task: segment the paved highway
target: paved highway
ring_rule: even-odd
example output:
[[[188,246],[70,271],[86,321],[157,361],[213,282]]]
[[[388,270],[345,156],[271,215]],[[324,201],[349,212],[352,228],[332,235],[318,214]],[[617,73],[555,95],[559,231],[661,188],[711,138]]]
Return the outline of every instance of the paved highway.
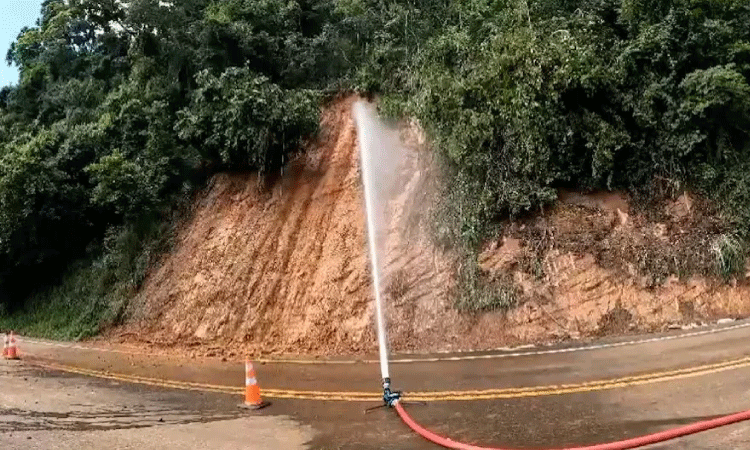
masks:
[[[262,392],[273,405],[257,413],[246,413],[235,407],[241,400],[245,369],[240,361],[186,359],[123,348],[20,339],[23,362],[0,362],[0,416],[0,448],[89,449],[233,448],[254,449],[436,449],[410,432],[390,409],[363,414],[365,408],[377,405],[379,374],[374,355],[361,361],[327,361],[267,362],[255,365]],[[457,355],[399,356],[391,368],[394,387],[405,390],[407,399],[424,400],[424,404],[407,406],[410,413],[424,425],[452,438],[478,444],[528,448],[555,448],[624,439],[750,408],[750,323],[740,322],[721,327],[617,339],[581,345]],[[649,448],[653,449],[750,449],[750,424],[739,424]]]

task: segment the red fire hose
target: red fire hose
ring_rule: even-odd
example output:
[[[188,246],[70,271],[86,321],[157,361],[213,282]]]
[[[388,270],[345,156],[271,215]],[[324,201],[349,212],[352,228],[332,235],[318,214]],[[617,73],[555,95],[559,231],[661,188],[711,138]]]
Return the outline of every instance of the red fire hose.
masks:
[[[750,420],[750,410],[677,428],[626,440],[616,442],[580,447],[574,447],[558,450],[626,450],[662,442],[716,428],[729,425],[743,421]],[[482,447],[461,443],[438,435],[428,430],[417,423],[407,414],[400,402],[396,402],[394,406],[404,423],[421,436],[430,441],[446,448],[460,450],[511,450],[500,448]]]

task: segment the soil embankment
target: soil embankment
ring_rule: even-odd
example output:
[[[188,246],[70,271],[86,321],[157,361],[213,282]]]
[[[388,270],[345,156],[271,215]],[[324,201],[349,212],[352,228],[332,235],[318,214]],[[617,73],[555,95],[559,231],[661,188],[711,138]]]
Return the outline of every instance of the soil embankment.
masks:
[[[106,339],[182,349],[210,356],[232,356],[248,354],[354,354],[375,351],[371,284],[366,251],[365,228],[355,126],[350,112],[354,97],[337,101],[322,113],[322,138],[307,152],[296,159],[278,180],[262,181],[254,174],[222,174],[215,176],[201,195],[174,248],[150,274],[141,292],[128,309],[126,324],[107,333]],[[696,212],[688,195],[666,205],[663,223],[630,210],[628,198],[615,194],[582,195],[564,192],[558,205],[544,216],[505,226],[505,234],[486,247],[479,260],[486,273],[511,273],[521,293],[520,305],[508,312],[472,314],[455,311],[452,294],[457,262],[431,245],[424,231],[403,233],[421,202],[421,181],[426,173],[419,145],[412,145],[403,177],[403,194],[390,205],[394,231],[388,238],[386,259],[389,338],[394,352],[477,349],[625,332],[659,330],[671,325],[706,321],[723,316],[750,316],[750,286],[744,278],[728,284],[695,277],[652,276],[658,269],[667,274],[673,269],[666,257],[661,269],[648,266],[656,254],[676,259],[699,244],[706,248],[721,232],[709,218]],[[695,264],[710,261],[709,253]]]

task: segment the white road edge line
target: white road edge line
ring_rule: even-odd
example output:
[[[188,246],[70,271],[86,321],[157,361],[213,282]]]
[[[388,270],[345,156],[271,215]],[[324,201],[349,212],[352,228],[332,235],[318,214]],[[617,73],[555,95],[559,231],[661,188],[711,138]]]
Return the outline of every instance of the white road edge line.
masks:
[[[598,344],[586,346],[544,350],[506,353],[493,353],[482,355],[443,356],[419,358],[393,359],[389,362],[396,364],[429,363],[435,362],[484,360],[510,358],[567,353],[573,353],[645,344],[649,343],[681,339],[720,333],[750,327],[750,320],[741,324],[688,333],[605,344]],[[83,350],[136,355],[152,355],[152,353],[95,347],[84,346],[79,344],[70,344],[62,342],[44,341],[28,338],[19,337],[19,340],[33,344]],[[304,360],[282,359],[257,359],[256,362],[271,364],[301,364],[318,365],[355,364],[359,363],[368,364],[378,363],[380,361],[374,359],[358,360]],[[486,350],[492,352],[507,351],[507,349]]]

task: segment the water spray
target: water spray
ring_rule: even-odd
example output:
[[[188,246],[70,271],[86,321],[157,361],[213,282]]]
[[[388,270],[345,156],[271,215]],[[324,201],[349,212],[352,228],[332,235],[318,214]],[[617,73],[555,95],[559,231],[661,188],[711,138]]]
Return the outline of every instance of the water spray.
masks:
[[[384,406],[393,407],[399,400],[401,395],[400,391],[392,391],[390,378],[386,328],[381,292],[381,270],[378,241],[386,230],[383,224],[386,201],[385,194],[388,190],[388,184],[394,180],[395,173],[385,170],[389,166],[393,167],[395,160],[389,159],[385,151],[392,144],[392,139],[388,139],[389,132],[379,122],[372,106],[360,101],[355,103],[353,110],[357,126],[361,163],[362,177],[364,188],[368,243],[373,280],[380,365],[382,381]],[[379,161],[375,156],[380,156]]]

